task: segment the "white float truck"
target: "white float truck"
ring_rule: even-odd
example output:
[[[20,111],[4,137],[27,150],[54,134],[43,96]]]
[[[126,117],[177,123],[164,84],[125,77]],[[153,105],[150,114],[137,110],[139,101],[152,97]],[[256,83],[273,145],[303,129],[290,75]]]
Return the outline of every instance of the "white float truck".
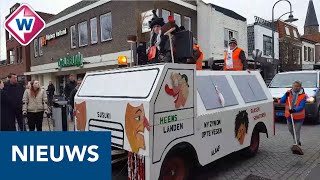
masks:
[[[264,133],[268,136],[275,134],[274,121],[273,99],[259,72],[235,71],[196,71],[195,65],[179,64],[170,63],[97,72],[87,73],[75,97],[76,119],[76,130],[81,131],[111,131],[112,137],[111,141],[113,147],[128,151],[128,173],[129,179],[144,179],[149,180],[162,179],[183,179],[188,176],[190,168],[197,165],[206,165],[233,152],[241,150],[252,156],[258,151],[260,139],[259,133]]]

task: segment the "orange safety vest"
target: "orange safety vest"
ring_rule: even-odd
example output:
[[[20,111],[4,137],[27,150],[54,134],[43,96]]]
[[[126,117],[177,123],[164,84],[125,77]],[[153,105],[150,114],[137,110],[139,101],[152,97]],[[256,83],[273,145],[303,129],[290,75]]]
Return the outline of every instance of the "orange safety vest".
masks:
[[[238,71],[242,71],[243,69],[243,65],[240,58],[240,52],[243,50],[240,48],[238,48],[234,50],[232,54],[233,68],[229,69],[228,70],[226,64],[228,56],[228,50],[225,54],[224,61],[224,70],[227,71],[225,70]]]
[[[202,70],[202,65],[203,57],[203,53],[201,49],[200,50],[200,46],[195,44],[193,48],[198,50],[200,52],[200,56],[196,61],[196,70]]]
[[[290,98],[291,108],[296,107],[298,107],[300,105],[301,101],[305,99],[306,98],[306,94],[302,94],[298,95],[298,96],[295,106],[291,103],[292,101],[292,94],[290,90],[286,91],[290,93],[289,98],[287,98],[286,102],[285,111],[285,117],[288,118],[290,117],[289,109],[290,111],[289,104],[289,100]],[[293,115],[293,119],[296,120],[300,120],[305,118],[305,109],[302,110],[302,111],[291,114]]]

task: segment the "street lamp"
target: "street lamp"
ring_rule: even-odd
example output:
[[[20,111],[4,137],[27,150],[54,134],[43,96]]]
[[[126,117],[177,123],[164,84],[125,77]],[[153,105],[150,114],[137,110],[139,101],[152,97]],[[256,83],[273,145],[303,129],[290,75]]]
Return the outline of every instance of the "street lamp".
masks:
[[[288,2],[290,6],[290,10],[289,12],[282,15],[279,19],[286,14],[289,14],[290,12],[289,18],[284,22],[290,22],[290,23],[299,20],[295,18],[294,18],[292,14],[293,10],[292,12],[292,5],[290,1],[288,0],[278,0],[274,5],[272,9],[272,56],[273,62],[275,62],[274,59],[275,61],[274,46],[274,35],[275,31],[274,18],[274,9],[277,4],[282,1],[284,1]],[[279,72],[279,67],[277,71]]]

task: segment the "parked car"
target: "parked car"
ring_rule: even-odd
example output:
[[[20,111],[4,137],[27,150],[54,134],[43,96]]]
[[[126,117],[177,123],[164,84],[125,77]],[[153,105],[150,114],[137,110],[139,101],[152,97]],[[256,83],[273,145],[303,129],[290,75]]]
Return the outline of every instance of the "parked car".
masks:
[[[285,104],[279,104],[278,99],[282,97],[287,90],[291,89],[293,82],[297,80],[301,81],[305,92],[307,96],[306,113],[306,121],[310,121],[316,124],[320,124],[320,100],[319,85],[319,81],[320,71],[294,71],[292,72],[285,72],[277,74],[273,79],[269,85],[269,89],[275,101],[275,114],[277,118],[284,117],[285,109]]]

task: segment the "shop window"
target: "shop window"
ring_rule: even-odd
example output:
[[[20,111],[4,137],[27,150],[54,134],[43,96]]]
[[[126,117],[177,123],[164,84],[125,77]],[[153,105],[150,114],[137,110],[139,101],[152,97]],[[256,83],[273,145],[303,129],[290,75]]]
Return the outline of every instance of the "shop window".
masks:
[[[40,37],[38,41],[39,45],[39,56],[42,56],[43,54],[43,37]]]
[[[267,97],[257,78],[255,77],[257,76],[247,75],[232,75],[233,79],[235,82],[238,89],[239,90],[241,95],[245,102],[246,103],[256,102],[258,101],[267,100]]]
[[[168,17],[170,16],[170,11],[163,9],[162,10],[162,18],[163,18],[165,23],[169,22],[168,21]]]
[[[78,23],[78,27],[79,43],[79,47],[82,47],[88,45],[88,30],[87,21],[85,21],[83,22],[79,24]]]
[[[238,41],[238,33],[239,32],[228,29],[225,29],[224,32],[224,45],[225,51],[228,47],[228,44],[230,39],[233,38],[237,39]]]
[[[34,38],[34,56],[37,57],[38,57],[39,53],[38,54],[39,49],[39,45],[37,37],[35,40]]]
[[[100,20],[101,36],[101,42],[104,42],[112,39],[112,17],[111,12],[100,16]]]
[[[181,25],[181,15],[176,13],[174,13],[174,18],[175,22],[178,26],[179,28]]]
[[[91,44],[94,44],[98,42],[97,31],[97,18],[92,18],[91,20],[90,18],[90,23],[91,39]]]
[[[77,40],[76,36],[77,38],[76,29],[75,25],[74,25],[70,27],[71,35],[71,48],[76,48],[77,44]]]
[[[272,51],[272,38],[268,36],[263,35],[263,52],[265,53],[262,53],[266,56],[267,56],[271,55]]]
[[[184,16],[184,25],[185,29],[191,31],[191,18],[186,16]]]
[[[198,91],[199,94],[203,102],[206,109],[206,110],[210,110],[214,109],[221,108],[223,107],[220,100],[218,93],[214,86],[216,86],[218,90],[223,96],[225,102],[224,107],[232,106],[234,105],[238,105],[238,102],[233,92],[231,87],[228,82],[225,76],[221,75],[219,76],[201,76],[197,77]]]

